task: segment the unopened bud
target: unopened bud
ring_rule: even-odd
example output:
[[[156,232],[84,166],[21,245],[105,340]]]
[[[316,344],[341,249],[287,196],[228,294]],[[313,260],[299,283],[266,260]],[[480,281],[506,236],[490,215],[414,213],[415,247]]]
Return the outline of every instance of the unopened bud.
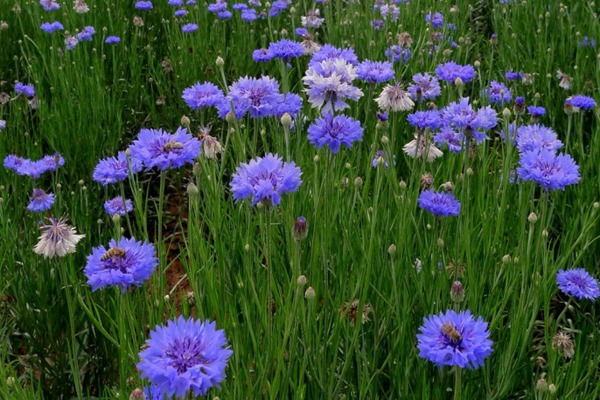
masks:
[[[537,222],[538,218],[537,214],[533,212],[531,212],[527,218],[529,223],[534,224]]]
[[[225,118],[228,123],[234,123],[236,120],[237,119],[235,113],[232,111],[230,111],[226,114],[226,118]]]
[[[401,190],[407,189],[406,188],[407,186],[405,181],[401,180],[400,182],[399,180],[399,186]]]
[[[300,275],[297,279],[297,285],[300,287],[302,287],[307,284],[307,277],[304,275]]]
[[[511,114],[511,113],[510,109],[506,107],[502,112],[502,114],[505,120],[508,120],[510,118]]]
[[[131,393],[129,397],[129,400],[145,400],[146,398],[146,397],[142,389],[140,388],[135,388]]]
[[[250,246],[249,244],[245,244],[244,249],[247,253],[248,252],[250,251]]]
[[[502,258],[502,263],[507,264],[511,261],[511,256],[509,254],[505,254]]]
[[[549,386],[547,382],[544,378],[541,378],[537,381],[536,386],[536,390],[541,391],[539,392],[544,392],[548,391]]]
[[[389,138],[385,135],[384,134],[381,138],[381,139],[382,144],[386,144],[389,143]]]
[[[355,187],[358,188],[362,187],[363,183],[363,181],[361,177],[359,176],[355,178],[354,183]]]
[[[442,238],[438,238],[437,241],[437,246],[439,247],[443,247],[444,245],[444,240]]]
[[[182,126],[186,128],[189,128],[191,122],[189,118],[185,115],[183,115],[180,120],[181,127]]]
[[[395,244],[391,244],[388,248],[388,254],[393,257],[395,254],[397,250],[397,248]]]
[[[6,385],[10,388],[12,388],[14,386],[15,382],[15,378],[13,376],[9,376],[6,380]]]
[[[347,177],[343,177],[341,181],[342,188],[343,187],[347,187],[349,184],[349,178]]]
[[[476,60],[474,63],[474,67],[477,68],[479,68],[481,64],[479,60]]]
[[[448,182],[443,183],[441,186],[444,191],[448,192],[452,192],[454,187],[452,183],[448,181]]]
[[[190,306],[194,306],[195,304],[195,295],[193,291],[188,291],[186,294],[186,298],[188,303]]]
[[[224,59],[220,56],[219,55],[216,59],[215,63],[218,68],[222,68],[224,65]]]
[[[187,186],[186,190],[188,195],[191,197],[194,196],[198,195],[199,191],[198,187],[192,182],[190,182]]]
[[[305,292],[305,299],[309,300],[313,300],[314,299],[316,294],[315,293],[314,289],[312,287],[308,287]]]
[[[473,174],[474,173],[472,168],[470,166],[468,169],[467,167],[466,174],[468,176],[472,176]]]
[[[557,389],[556,388],[555,384],[551,383],[553,384],[549,384],[548,389],[549,393],[551,394],[555,394]]]
[[[459,303],[463,301],[465,296],[463,284],[459,281],[455,281],[452,285],[450,295],[452,301],[456,303]]]
[[[283,114],[280,120],[282,125],[286,128],[289,128],[291,125],[292,119],[289,113],[288,114],[287,112]]]
[[[120,214],[117,213],[112,216],[112,219],[115,224],[120,224],[121,218]]]
[[[297,242],[301,241],[307,237],[308,231],[308,227],[306,219],[302,216],[301,216],[299,217],[298,217],[293,227],[292,232],[294,238],[296,242]]]
[[[460,87],[464,85],[464,84],[463,80],[459,77],[457,77],[454,81],[454,85],[458,87]]]
[[[315,163],[319,162],[320,158],[319,155],[315,155],[313,158],[313,160]]]

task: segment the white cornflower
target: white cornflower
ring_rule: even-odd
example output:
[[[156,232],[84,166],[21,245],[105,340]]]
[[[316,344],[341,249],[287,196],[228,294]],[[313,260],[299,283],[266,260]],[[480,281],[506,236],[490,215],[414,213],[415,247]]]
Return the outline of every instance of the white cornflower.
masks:
[[[41,226],[42,232],[38,243],[34,248],[34,252],[38,254],[42,255],[46,258],[52,258],[56,256],[62,257],[76,251],[76,245],[86,235],[77,234],[75,228],[66,223],[64,219],[59,219],[49,218],[50,224]]]
[[[408,111],[414,107],[414,103],[411,98],[409,92],[402,89],[401,85],[386,85],[379,97],[375,99],[381,110],[386,111]]]
[[[73,8],[76,13],[81,14],[87,13],[89,11],[89,7],[88,6],[85,2],[84,0],[75,0],[74,2],[74,6]]]
[[[414,158],[424,158],[427,162],[431,162],[437,158],[443,155],[443,152],[433,145],[431,141],[427,140],[426,136],[422,134],[417,136],[415,133],[415,139],[408,143],[403,147],[403,151],[410,156]]]

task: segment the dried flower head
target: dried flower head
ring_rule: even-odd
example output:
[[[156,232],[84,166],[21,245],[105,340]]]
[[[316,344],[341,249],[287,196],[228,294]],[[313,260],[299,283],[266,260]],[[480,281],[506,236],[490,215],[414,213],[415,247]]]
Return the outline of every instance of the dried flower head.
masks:
[[[355,326],[354,325],[360,313],[361,319],[362,324],[370,321],[368,315],[373,311],[370,305],[365,303],[363,306],[361,311],[359,313],[359,299],[354,299],[351,303],[347,302],[340,308],[340,313],[342,317],[346,317],[349,321],[351,326]]]
[[[567,358],[572,358],[574,354],[574,344],[571,338],[567,333],[563,332],[559,332],[555,334],[552,340],[552,348],[558,350],[561,355]]]
[[[49,224],[41,225],[42,233],[37,244],[34,248],[35,253],[42,255],[46,258],[52,258],[56,256],[62,257],[76,251],[76,245],[85,235],[76,233],[76,229],[68,224],[66,222],[63,218],[57,219],[49,218]]]

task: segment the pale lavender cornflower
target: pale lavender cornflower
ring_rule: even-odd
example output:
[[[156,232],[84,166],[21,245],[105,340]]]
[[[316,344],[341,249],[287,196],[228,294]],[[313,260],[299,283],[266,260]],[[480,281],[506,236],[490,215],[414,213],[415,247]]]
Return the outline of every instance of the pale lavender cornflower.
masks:
[[[222,91],[217,86],[210,82],[206,82],[202,83],[198,82],[192,86],[184,89],[182,96],[183,99],[188,106],[193,109],[199,109],[209,107],[221,107],[226,105],[227,101]]]
[[[586,299],[593,301],[599,297],[600,297],[600,291],[598,281],[594,278],[583,268],[575,268],[573,269],[564,270],[560,269],[556,275],[556,280],[559,288],[564,294],[578,298],[579,300]]]
[[[475,72],[474,68],[470,65],[462,66],[453,61],[446,62],[448,63],[438,65],[435,72],[438,78],[451,84],[454,85],[458,82],[458,78],[463,83],[467,83],[471,81],[475,76]]]
[[[43,189],[35,188],[33,190],[33,194],[30,198],[30,201],[27,207],[27,210],[33,212],[42,212],[46,211],[50,209],[54,203],[55,199],[53,193],[46,193]]]
[[[195,31],[198,30],[198,25],[193,23],[190,23],[183,25],[181,28],[182,31],[186,33],[190,33]]]
[[[67,35],[64,40],[65,45],[67,50],[71,50],[76,47],[79,42],[79,41],[76,37],[69,35]]]
[[[310,66],[302,80],[307,87],[304,91],[309,95],[308,100],[311,104],[313,108],[321,109],[322,114],[332,113],[351,107],[344,101],[348,99],[356,101],[363,96],[363,91],[352,85],[352,81],[357,77],[354,66],[342,58],[336,58],[325,60]]]
[[[88,12],[89,12],[89,7],[85,2],[84,0],[75,0],[73,8],[76,13],[80,14],[84,14]]]
[[[58,3],[54,0],[40,0],[40,4],[44,9],[46,11],[54,11],[60,9],[60,4]]]
[[[356,71],[358,79],[374,84],[377,83],[382,83],[390,80],[394,78],[395,72],[391,63],[386,61],[387,62],[383,62],[366,60],[357,65]]]
[[[309,67],[319,64],[323,61],[330,59],[343,59],[349,64],[356,66],[359,64],[358,58],[353,49],[349,48],[341,49],[329,44],[326,44],[321,47],[319,51],[315,52],[309,63]]]
[[[104,203],[104,208],[107,214],[112,217],[116,215],[124,216],[133,210],[133,205],[131,199],[124,199],[121,195],[109,200]]]
[[[375,100],[382,111],[391,111],[395,112],[400,111],[408,111],[414,107],[414,103],[410,97],[410,93],[404,90],[400,84],[391,85],[387,84],[384,88],[380,95]]]
[[[335,154],[339,152],[341,145],[343,145],[350,149],[352,148],[352,143],[358,141],[362,140],[363,132],[360,122],[344,115],[340,115],[334,116],[326,113],[323,117],[318,119],[307,129],[309,141],[317,148],[321,148],[326,146]]]
[[[283,162],[281,158],[275,154],[267,154],[263,157],[259,157],[251,160],[248,164],[243,163],[237,168],[230,185],[233,194],[233,198],[236,202],[247,198],[251,198],[251,204],[255,205],[261,202],[270,205],[276,206],[280,203],[282,194],[296,191],[302,182],[301,178],[302,172],[293,162]]]
[[[197,138],[191,136],[188,132],[186,128],[179,127],[175,133],[171,134],[160,129],[142,129],[130,147],[131,157],[140,160],[146,168],[148,170],[156,167],[161,170],[172,168],[178,168],[186,164],[191,164],[201,154],[201,144]]]
[[[77,33],[77,39],[80,41],[91,41],[93,36],[96,32],[94,27],[92,26],[86,26],[81,32]]]
[[[301,25],[307,28],[313,28],[317,29],[322,25],[325,20],[324,18],[320,18],[320,10],[318,9],[313,9],[315,10],[310,10],[308,11],[306,16],[301,16]]]
[[[268,76],[264,76],[260,78],[241,77],[230,86],[228,99],[231,101],[237,118],[241,118],[247,113],[253,118],[260,118],[274,116],[280,103],[282,100],[282,96],[279,90],[279,83],[273,78]],[[230,104],[227,102],[220,106],[219,114],[224,117],[230,110]]]
[[[443,26],[444,22],[444,15],[439,12],[435,12],[434,14],[430,13],[426,14],[425,21],[433,26],[433,28],[439,28]]]
[[[147,379],[163,396],[183,398],[192,395],[196,397],[205,395],[211,387],[217,387],[226,378],[225,370],[228,360],[233,353],[228,346],[223,330],[217,330],[214,322],[186,319],[181,315],[177,320],[168,321],[166,326],[158,326],[152,331],[144,349],[139,354],[141,360],[137,365],[142,377]]]
[[[474,110],[469,102],[469,98],[465,97],[456,102],[450,103],[441,110],[441,117],[444,124],[449,126],[468,139],[472,138],[475,142],[480,143],[489,138],[484,131],[492,129],[497,125],[497,113],[489,106],[484,107],[476,111]]]
[[[532,125],[523,125],[518,128],[515,143],[520,152],[525,152],[534,150],[545,149],[554,152],[564,146],[563,144],[558,138],[553,129],[539,124],[534,124]]]
[[[17,96],[22,95],[28,97],[34,97],[35,95],[35,90],[34,85],[28,85],[24,84],[21,82],[16,82],[14,86],[15,93]]]
[[[252,57],[253,61],[259,63],[271,61],[274,57],[274,56],[271,50],[266,48],[263,48],[259,49],[253,51]]]
[[[422,131],[428,128],[432,131],[439,129],[442,125],[442,121],[438,110],[432,109],[434,110],[421,111],[417,111],[407,116],[407,119],[410,125]]]
[[[464,143],[465,136],[455,131],[449,126],[443,126],[441,130],[434,135],[433,139],[436,144],[441,147],[444,145],[447,145],[448,149],[453,152],[458,153],[462,150]]]
[[[520,155],[519,166],[517,170],[518,177],[524,181],[533,181],[546,190],[564,190],[567,185],[576,184],[580,181],[579,167],[570,155],[557,154],[553,151],[542,148],[543,149],[527,151]]]
[[[419,357],[424,358],[438,366],[456,366],[463,368],[473,369],[482,366],[485,360],[493,351],[492,347],[493,343],[489,338],[490,334],[487,323],[480,317],[474,318],[469,310],[457,312],[453,310],[447,310],[446,312],[424,318],[424,324],[419,328],[420,332],[417,336],[417,347],[419,351]]]
[[[422,74],[418,73],[412,77],[413,83],[407,88],[411,95],[412,99],[418,101],[431,100],[435,100],[441,93],[441,88],[438,79],[434,76],[427,73]]]
[[[486,91],[490,101],[491,102],[497,105],[501,105],[505,103],[509,103],[511,101],[512,95],[508,87],[502,83],[492,80],[489,87]]]
[[[174,16],[179,18],[188,15],[188,11],[184,9],[179,9],[174,12]]]
[[[412,53],[411,48],[395,44],[394,44],[385,50],[384,55],[392,62],[401,62],[405,65],[408,61]]]
[[[116,157],[110,157],[100,160],[93,172],[93,180],[100,183],[104,186],[122,181],[128,178],[130,174],[135,174],[141,171],[143,167],[142,161],[136,158],[128,157],[124,151],[120,151]]]
[[[42,233],[33,251],[37,254],[44,255],[45,258],[52,258],[56,256],[62,257],[76,251],[76,245],[85,235],[76,233],[76,229],[70,225],[62,218],[59,219],[49,218],[49,224],[41,226]]]

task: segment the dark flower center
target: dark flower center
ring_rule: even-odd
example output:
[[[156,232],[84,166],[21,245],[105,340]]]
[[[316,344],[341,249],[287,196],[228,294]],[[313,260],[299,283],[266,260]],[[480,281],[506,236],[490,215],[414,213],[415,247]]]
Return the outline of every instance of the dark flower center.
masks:
[[[183,374],[190,368],[205,362],[203,355],[204,349],[203,343],[201,341],[187,337],[176,339],[169,349],[165,353],[170,360],[169,365],[175,368],[179,374]]]

